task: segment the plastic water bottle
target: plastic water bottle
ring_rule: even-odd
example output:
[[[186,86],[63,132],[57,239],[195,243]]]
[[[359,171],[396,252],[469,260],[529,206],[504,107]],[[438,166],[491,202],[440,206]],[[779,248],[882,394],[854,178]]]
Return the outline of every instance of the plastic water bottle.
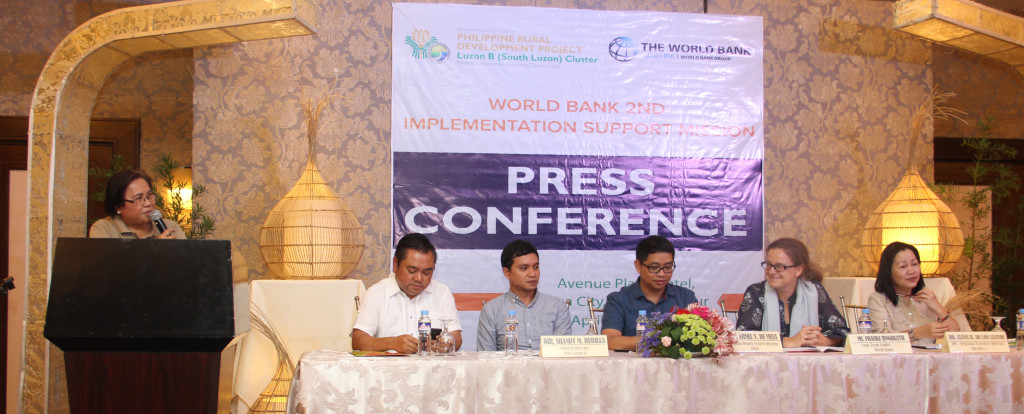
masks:
[[[647,329],[649,324],[649,320],[646,314],[646,310],[639,310],[637,319],[636,320],[636,328],[637,346],[636,351],[638,354],[642,353],[641,341]]]
[[[1017,323],[1016,342],[1015,347],[1018,352],[1024,351],[1024,308],[1018,310],[1017,319]]]
[[[872,329],[872,322],[870,316],[870,309],[863,309],[857,320],[857,332],[862,334],[867,333],[871,333]]]
[[[431,325],[431,321],[428,314],[428,310],[421,310],[421,315],[418,321],[419,351],[419,356],[426,356],[430,354]]]
[[[505,320],[504,337],[505,341],[505,356],[508,357],[517,355],[518,347],[518,322],[516,317],[516,313],[514,310],[510,310],[506,319]]]

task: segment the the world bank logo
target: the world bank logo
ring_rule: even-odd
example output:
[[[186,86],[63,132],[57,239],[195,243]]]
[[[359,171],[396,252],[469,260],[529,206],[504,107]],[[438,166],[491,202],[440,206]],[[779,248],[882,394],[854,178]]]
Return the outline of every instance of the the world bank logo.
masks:
[[[621,62],[626,62],[631,60],[638,54],[638,50],[631,38],[627,37],[617,37],[610,42],[608,49],[611,57]]]
[[[405,41],[412,49],[412,57],[416,59],[430,59],[439,63],[446,61],[450,55],[450,49],[443,43],[441,43],[426,30],[418,29],[413,31],[412,35],[406,36]]]

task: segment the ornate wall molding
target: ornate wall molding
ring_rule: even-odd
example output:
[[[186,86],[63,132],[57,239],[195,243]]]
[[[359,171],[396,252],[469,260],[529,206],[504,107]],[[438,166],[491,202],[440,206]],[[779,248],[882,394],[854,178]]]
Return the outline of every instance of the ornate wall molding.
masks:
[[[61,353],[42,337],[55,237],[84,237],[86,231],[85,210],[89,121],[97,94],[112,71],[129,58],[147,52],[311,34],[316,31],[317,7],[311,0],[191,0],[170,3],[119,9],[93,18],[77,28],[60,42],[44,66],[34,92],[30,114],[29,171],[29,227],[28,265],[25,355],[25,372],[21,395],[24,412],[31,413],[67,410],[67,397]]]

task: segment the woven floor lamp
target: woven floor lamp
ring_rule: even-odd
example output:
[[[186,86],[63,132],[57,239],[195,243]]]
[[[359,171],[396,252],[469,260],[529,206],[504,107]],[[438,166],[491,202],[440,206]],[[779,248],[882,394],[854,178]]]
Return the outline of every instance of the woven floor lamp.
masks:
[[[314,107],[310,101],[303,105],[307,123],[308,159],[305,169],[295,186],[275,205],[261,228],[259,240],[261,254],[269,269],[280,279],[344,279],[359,262],[364,246],[363,229],[351,208],[330,189],[315,163],[315,142],[320,116],[327,103],[325,98]]]
[[[964,241],[959,221],[947,205],[940,200],[930,189],[917,171],[908,171],[897,187],[881,205],[870,215],[863,234],[862,246],[865,257],[873,267],[877,268],[882,251],[890,242],[899,241],[913,245],[918,249],[921,256],[921,273],[926,276],[934,276],[943,274],[955,265],[960,258]]]
[[[949,208],[928,186],[918,172],[916,165],[915,149],[925,122],[937,116],[951,117],[950,109],[937,104],[944,103],[951,94],[933,94],[919,107],[914,115],[907,172],[896,188],[869,217],[862,235],[862,248],[865,259],[870,263],[873,269],[877,269],[882,251],[890,242],[899,241],[913,245],[918,249],[921,256],[921,272],[925,277],[942,275],[956,264],[962,253],[964,240],[959,221]]]

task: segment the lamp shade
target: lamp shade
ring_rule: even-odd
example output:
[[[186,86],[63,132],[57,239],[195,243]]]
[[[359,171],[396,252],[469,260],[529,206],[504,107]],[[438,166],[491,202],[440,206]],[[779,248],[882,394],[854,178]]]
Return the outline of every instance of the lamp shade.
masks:
[[[921,255],[921,273],[926,276],[938,276],[951,269],[961,257],[964,241],[959,221],[946,204],[942,202],[928,186],[916,170],[912,170],[905,175],[895,190],[870,215],[862,237],[862,248],[865,259],[876,269],[882,252],[888,244],[898,241],[914,245]]]
[[[936,42],[992,58],[1010,65],[1024,76],[1024,29],[1024,18],[968,0],[903,0],[893,4],[894,28]]]
[[[354,212],[330,189],[311,158],[297,183],[272,210],[261,228],[259,240],[261,253],[268,267],[279,279],[343,279],[353,270],[360,260],[364,245],[363,230]]]
[[[268,267],[279,279],[344,279],[358,265],[364,246],[363,230],[354,212],[327,184],[315,163],[315,141],[321,113],[327,106],[330,96],[315,104],[311,100],[303,104],[307,128],[308,162],[297,183],[273,208],[260,231],[259,242],[261,254]]]

